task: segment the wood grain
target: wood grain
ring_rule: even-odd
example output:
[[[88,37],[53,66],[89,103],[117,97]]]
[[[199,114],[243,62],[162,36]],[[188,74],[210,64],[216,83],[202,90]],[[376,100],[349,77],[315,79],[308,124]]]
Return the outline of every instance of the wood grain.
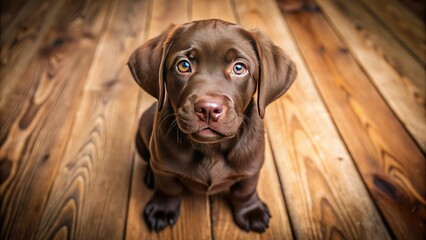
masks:
[[[47,32],[54,22],[55,17],[57,17],[58,11],[63,4],[65,0],[48,0],[44,1],[30,1],[23,5],[6,27],[1,27],[0,44],[0,109],[6,102],[6,97],[12,90],[19,80],[23,73],[27,68],[28,63],[40,48]],[[19,1],[15,2],[18,6]],[[9,7],[13,8],[13,4]]]
[[[349,42],[354,42],[361,41],[371,54],[375,54],[380,58],[382,62],[386,64],[394,70],[401,78],[403,77],[420,93],[418,93],[424,100],[426,93],[422,91],[426,88],[424,69],[424,62],[418,61],[397,38],[383,23],[383,21],[374,16],[372,12],[365,8],[364,5],[356,1],[330,0],[319,0],[317,2],[321,9],[340,35]],[[353,40],[347,38],[348,34],[347,31],[358,37]],[[361,46],[353,49],[360,51]]]
[[[136,152],[136,154],[128,214],[128,219],[126,233],[126,239],[186,239],[190,240],[207,239],[211,239],[211,229],[209,203],[208,197],[204,195],[200,195],[190,192],[185,192],[182,199],[179,218],[176,224],[171,228],[167,228],[159,233],[151,232],[144,221],[143,216],[143,211],[146,204],[151,198],[153,191],[146,188],[142,180],[145,173],[146,163]],[[153,2],[152,11],[152,17],[149,26],[149,34],[145,41],[156,36],[166,29],[171,23],[180,24],[188,21],[190,16],[189,9],[189,2],[185,0],[175,1],[171,4],[166,0],[157,0]],[[138,119],[145,110],[156,100],[141,90],[140,101],[137,112]]]
[[[148,14],[148,6],[147,1],[139,0],[127,0],[114,3],[111,7],[112,12],[104,32],[100,38],[92,64],[88,74],[84,90],[80,98],[79,108],[75,116],[73,129],[62,161],[58,176],[52,189],[36,235],[36,239],[50,239],[55,238],[64,230],[73,239],[119,239],[124,237],[127,214],[127,208],[132,165],[133,152],[131,151],[134,139],[136,119],[136,108],[138,97],[138,90],[133,81],[126,65],[129,56],[135,47],[139,38],[143,38]]]
[[[389,237],[385,227],[354,165],[352,160],[338,134],[313,84],[312,79],[291,36],[291,34],[274,1],[236,1],[237,11],[242,24],[251,27],[255,26],[269,34],[275,43],[285,49],[297,65],[299,74],[297,80],[285,96],[268,107],[266,111],[267,128],[273,152],[281,179],[295,237],[299,239],[310,239],[317,238],[322,239],[337,238],[360,239],[385,239]]]
[[[7,99],[8,104],[2,107],[0,111],[1,181],[0,189],[1,209],[1,239],[30,239],[35,233],[37,224],[40,218],[58,167],[72,123],[72,116],[76,109],[78,97],[84,85],[84,78],[91,62],[98,38],[107,16],[108,2],[102,1],[92,1],[88,2],[71,0],[66,2],[60,10],[53,26],[46,35],[43,41],[43,46],[36,56],[28,65],[25,72]]]
[[[414,55],[422,64],[426,63],[426,35],[425,22],[417,17],[405,7],[402,3],[397,0],[357,0],[360,2],[364,3],[363,7],[369,10],[373,14],[377,15],[383,25],[389,28],[394,35],[392,36],[403,42],[413,56]]]
[[[296,11],[303,9],[303,8],[312,4],[311,2],[313,1],[309,0],[277,0],[278,5],[279,3],[280,8],[287,12]]]
[[[357,239],[419,239],[425,237],[425,150],[424,137],[426,85],[424,63],[412,50],[420,43],[418,22],[423,20],[422,13],[417,17],[399,5],[405,5],[418,14],[424,11],[424,2],[416,0],[369,1],[317,0],[320,12],[316,12],[311,0],[293,0],[288,2],[304,5],[305,13],[292,11],[281,14],[274,0],[181,0],[172,2],[165,0],[27,0],[1,2],[0,17],[0,220],[0,239],[310,239],[338,238]],[[261,172],[258,193],[269,206],[273,216],[268,230],[263,234],[241,232],[234,224],[225,195],[208,197],[187,192],[183,196],[180,217],[176,225],[160,233],[148,231],[142,216],[143,208],[153,193],[142,182],[146,164],[135,151],[134,138],[140,114],[156,100],[145,93],[135,84],[125,64],[132,50],[150,38],[159,34],[171,24],[206,18],[217,18],[239,23],[250,29],[257,27],[264,31],[296,61],[300,76],[286,95],[266,109],[266,162]]]
[[[377,35],[377,31],[383,31],[383,29],[372,21],[364,22],[371,18],[357,5],[352,1],[328,0],[317,0],[317,2],[333,26],[344,40],[350,51],[373,82],[381,94],[404,125],[414,137],[423,150],[426,151],[426,115],[425,107],[426,89],[426,78],[423,68],[414,62],[410,60],[410,57],[392,57],[392,54],[403,53],[397,50],[402,48],[393,40],[389,40],[389,35]],[[402,66],[415,67],[411,73]],[[357,13],[363,13],[362,18],[352,16]],[[395,43],[390,45],[388,41],[392,41]],[[371,30],[371,26],[376,26],[372,29]]]
[[[426,218],[426,207],[425,164],[426,160],[422,153],[393,114],[357,63],[326,21],[320,12],[312,13],[287,13],[286,18],[309,67],[325,102],[369,190],[398,239],[411,239],[426,237],[426,229],[424,225]]]
[[[231,210],[228,202],[225,201],[226,195],[215,196],[211,197],[211,210],[212,224],[213,228],[212,232],[215,239],[292,239],[292,234],[287,212],[286,207],[282,193],[281,187],[270,148],[269,141],[267,140],[265,163],[261,171],[257,191],[260,197],[268,206],[273,218],[271,219],[269,227],[265,233],[261,234],[252,232],[248,233],[242,230],[233,222]],[[210,1],[205,0],[203,1],[194,1],[192,5],[193,20],[216,18],[231,22],[236,22],[231,3],[230,1],[218,1],[220,0]]]
[[[230,22],[235,23],[237,22],[236,16],[235,16],[231,1],[221,0],[197,0],[192,2],[191,8],[192,10],[192,20],[215,19],[219,19]]]
[[[22,9],[26,2],[25,0],[17,0],[15,1],[1,1],[0,4],[0,29],[4,30],[10,26],[10,22],[11,22],[16,19],[16,17]]]
[[[406,6],[414,13],[416,14],[419,19],[425,19],[426,9],[426,3],[422,0],[398,0],[401,2]]]

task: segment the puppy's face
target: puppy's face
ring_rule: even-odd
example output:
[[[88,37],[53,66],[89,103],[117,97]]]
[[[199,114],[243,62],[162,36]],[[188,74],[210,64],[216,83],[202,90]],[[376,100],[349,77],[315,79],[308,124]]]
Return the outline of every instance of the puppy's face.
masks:
[[[143,89],[159,100],[158,109],[162,109],[165,102],[169,101],[174,111],[179,128],[195,142],[206,143],[218,142],[236,135],[244,119],[246,109],[254,94],[258,91],[257,103],[259,116],[263,118],[266,106],[284,93],[295,79],[296,73],[294,65],[287,56],[264,35],[257,31],[246,31],[239,26],[218,20],[204,20],[171,27],[161,35],[149,41],[135,51],[129,59],[129,66],[134,78]]]
[[[177,117],[177,123],[182,132],[186,133],[193,141],[205,143],[217,142],[235,135],[243,121],[245,109],[256,91],[256,80],[258,73],[258,62],[254,46],[244,34],[243,30],[232,25],[208,26],[201,24],[195,24],[174,37],[173,43],[170,47],[165,60],[165,82],[167,95]]]

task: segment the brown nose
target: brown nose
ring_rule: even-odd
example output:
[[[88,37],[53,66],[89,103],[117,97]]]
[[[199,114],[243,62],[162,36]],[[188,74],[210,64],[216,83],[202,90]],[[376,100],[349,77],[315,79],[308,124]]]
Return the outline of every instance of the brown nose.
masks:
[[[224,111],[223,103],[220,99],[212,98],[202,98],[195,103],[194,108],[196,114],[199,118],[199,119],[208,123],[211,120],[217,122],[221,116]]]

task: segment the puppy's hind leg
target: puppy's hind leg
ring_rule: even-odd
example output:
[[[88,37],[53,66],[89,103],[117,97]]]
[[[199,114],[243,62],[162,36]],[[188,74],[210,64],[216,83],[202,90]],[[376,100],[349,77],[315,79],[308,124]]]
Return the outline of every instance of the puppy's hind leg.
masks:
[[[139,125],[139,129],[136,135],[136,146],[139,153],[145,160],[147,163],[147,167],[146,172],[144,177],[144,181],[146,185],[149,189],[153,189],[155,184],[154,180],[154,176],[152,170],[150,166],[150,161],[149,142],[151,137],[154,118],[156,110],[156,104],[154,104],[144,112],[141,117]]]

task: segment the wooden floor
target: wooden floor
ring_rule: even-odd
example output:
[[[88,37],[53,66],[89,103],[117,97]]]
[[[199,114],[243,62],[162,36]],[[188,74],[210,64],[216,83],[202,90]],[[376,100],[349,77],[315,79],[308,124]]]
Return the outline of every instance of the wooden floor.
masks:
[[[426,239],[426,110],[426,75],[425,5],[423,0],[323,0],[307,1],[303,9],[298,8],[300,0],[288,0],[287,4],[273,0],[173,0],[69,0],[5,1],[1,4],[0,163],[1,239],[280,239]],[[289,92],[266,110],[266,161],[261,172],[258,193],[269,206],[273,217],[268,230],[262,234],[243,232],[233,223],[225,195],[209,197],[186,192],[181,207],[181,215],[176,225],[158,234],[149,232],[142,218],[143,207],[152,195],[142,182],[145,163],[135,152],[134,138],[138,116],[154,101],[134,83],[126,65],[130,53],[145,41],[157,35],[171,23],[179,23],[206,18],[218,18],[237,23],[248,28],[258,28],[269,34],[275,43],[285,49],[297,64],[299,75]]]

